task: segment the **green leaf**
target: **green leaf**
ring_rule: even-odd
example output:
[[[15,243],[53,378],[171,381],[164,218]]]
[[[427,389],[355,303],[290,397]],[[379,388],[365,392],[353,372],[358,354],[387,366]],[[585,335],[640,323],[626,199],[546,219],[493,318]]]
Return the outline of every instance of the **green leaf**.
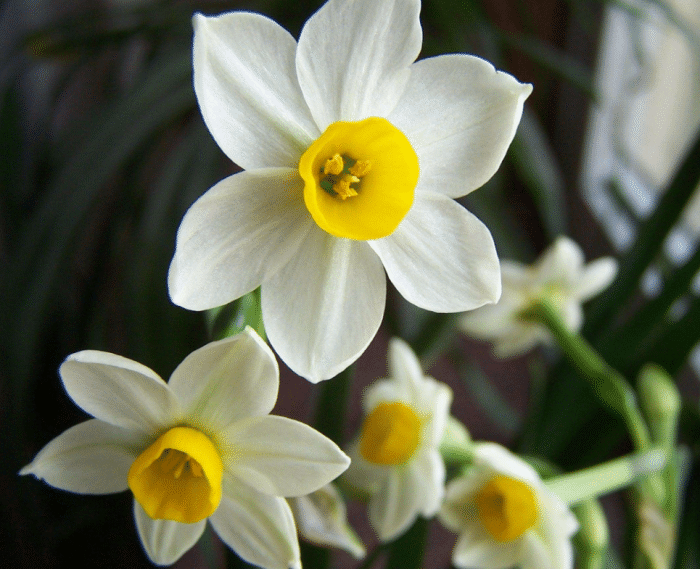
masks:
[[[386,565],[386,569],[420,569],[423,565],[429,520],[419,516],[413,526],[407,530],[407,532],[395,540],[389,547],[389,552]]]

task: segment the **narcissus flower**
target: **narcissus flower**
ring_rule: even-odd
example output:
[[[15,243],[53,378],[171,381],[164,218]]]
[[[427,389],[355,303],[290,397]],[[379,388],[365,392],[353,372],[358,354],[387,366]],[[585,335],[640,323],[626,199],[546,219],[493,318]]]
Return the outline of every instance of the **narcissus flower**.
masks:
[[[503,447],[493,443],[478,443],[473,445],[474,461],[468,470],[447,485],[444,503],[438,514],[440,521],[449,529],[460,534],[451,561],[459,568],[504,569],[516,566],[526,569],[571,569],[573,565],[573,550],[570,539],[577,530],[578,522],[565,504],[547,489],[535,471],[526,463]]]
[[[168,282],[172,301],[188,309],[203,310],[225,304],[261,286],[263,322],[272,346],[291,369],[314,383],[334,376],[359,357],[375,335],[385,310],[386,274],[409,302],[435,312],[459,312],[497,301],[500,295],[500,268],[489,229],[454,200],[483,185],[497,170],[515,133],[530,88],[480,58],[467,55],[447,55],[414,62],[422,47],[419,0],[330,0],[306,22],[297,43],[288,32],[263,15],[243,12],[194,17],[194,87],[204,121],[221,149],[245,171],[220,181],[194,203],[181,222]]]
[[[445,467],[439,449],[447,423],[453,393],[448,386],[424,375],[417,358],[406,343],[394,338],[389,345],[389,379],[380,379],[366,390],[363,402],[365,416],[359,437],[350,451],[353,461],[346,474],[349,484],[370,494],[369,519],[382,541],[389,541],[404,532],[419,515],[430,517],[438,511],[444,493]]]
[[[542,255],[535,265],[530,266],[504,259],[501,264],[503,290],[501,298],[497,304],[482,307],[462,316],[459,321],[459,327],[466,335],[493,342],[494,353],[500,357],[508,357],[525,353],[538,344],[551,342],[551,336],[546,327],[531,320],[521,318],[521,314],[539,299],[547,299],[555,308],[570,331],[579,331],[583,322],[582,304],[609,286],[617,272],[617,262],[611,257],[604,257],[586,264],[580,247],[568,237],[559,237]]]
[[[84,494],[106,494],[131,489],[134,496],[134,512],[137,529],[148,556],[155,564],[171,565],[200,539],[208,518],[221,539],[247,561],[264,568],[284,569],[301,565],[294,518],[284,496],[306,495],[331,481],[347,468],[350,459],[331,441],[305,424],[285,418],[268,415],[276,401],[279,383],[277,363],[268,346],[249,328],[240,334],[208,345],[192,353],[178,366],[167,383],[147,367],[117,355],[96,351],[84,351],[69,356],[59,369],[64,387],[76,404],[95,418],[69,429],[49,443],[20,474],[32,474],[57,488]]]

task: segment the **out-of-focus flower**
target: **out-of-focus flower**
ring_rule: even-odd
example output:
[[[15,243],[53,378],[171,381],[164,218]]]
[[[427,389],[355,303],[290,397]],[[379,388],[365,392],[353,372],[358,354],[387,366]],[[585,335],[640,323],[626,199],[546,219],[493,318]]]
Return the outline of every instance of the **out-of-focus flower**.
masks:
[[[19,474],[32,474],[57,488],[84,494],[106,494],[131,489],[134,495],[134,513],[138,532],[146,552],[154,564],[171,565],[200,539],[208,518],[221,539],[247,561],[265,568],[284,569],[301,566],[294,518],[284,496],[305,495],[328,483],[347,468],[349,458],[331,441],[305,424],[285,418],[268,415],[276,402],[279,384],[278,365],[271,351],[250,327],[240,334],[208,345],[193,352],[178,366],[167,383],[147,367],[117,355],[96,351],[84,351],[69,356],[59,369],[64,387],[74,402],[94,418],[69,429],[50,442]]]
[[[308,495],[288,499],[293,512],[299,533],[304,538],[317,545],[335,547],[343,549],[358,559],[364,557],[366,552],[365,547],[347,521],[346,508],[342,496],[333,484],[329,484]]]
[[[306,22],[297,44],[290,34],[270,19],[254,13],[234,12],[214,17],[194,16],[194,87],[204,121],[221,149],[245,171],[222,180],[191,205],[180,226],[168,283],[174,303],[196,311],[223,305],[261,286],[263,320],[271,345],[292,370],[313,382],[333,377],[358,358],[376,334],[385,308],[386,275],[409,302],[435,312],[463,312],[499,300],[501,271],[490,231],[472,214],[454,200],[483,185],[497,171],[519,123],[524,101],[533,89],[477,57],[461,54],[428,58],[414,63],[422,44],[419,0],[329,0]]]
[[[439,508],[444,493],[445,465],[438,449],[445,430],[453,393],[448,386],[424,375],[417,358],[408,345],[398,339],[392,339],[389,348],[389,379],[378,380],[366,390],[363,402],[365,417],[359,437],[350,450],[352,462],[347,472],[347,480],[351,485],[370,493],[369,519],[382,541],[391,540],[406,530],[418,515],[433,516]]]
[[[509,357],[524,353],[538,344],[551,342],[551,335],[545,326],[520,317],[522,313],[540,299],[546,299],[553,305],[569,330],[578,331],[583,323],[582,303],[604,290],[613,280],[617,272],[617,263],[612,257],[604,257],[586,264],[580,247],[568,237],[559,237],[542,255],[535,265],[529,266],[517,262],[504,260],[501,265],[503,290],[501,298],[497,304],[485,306],[463,315],[459,321],[459,328],[469,336],[493,342],[494,352],[500,357]]]
[[[470,468],[447,485],[444,503],[438,514],[440,521],[449,529],[459,534],[452,559],[454,565],[461,568],[502,569],[518,566],[524,569],[571,569],[573,565],[573,550],[570,539],[578,527],[578,522],[566,505],[545,487],[538,475],[530,466],[503,447],[493,443],[478,443],[473,445],[474,461]]]

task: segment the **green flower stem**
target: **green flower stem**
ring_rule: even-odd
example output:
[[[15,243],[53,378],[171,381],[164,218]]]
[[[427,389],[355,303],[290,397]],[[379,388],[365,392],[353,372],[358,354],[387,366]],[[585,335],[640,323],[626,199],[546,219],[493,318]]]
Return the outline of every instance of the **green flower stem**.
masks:
[[[465,426],[459,421],[449,414],[443,438],[440,444],[439,450],[444,461],[448,465],[464,466],[471,463],[473,459],[472,442],[471,438]]]
[[[622,416],[637,450],[643,450],[649,448],[651,439],[646,424],[638,407],[635,392],[622,375],[608,365],[583,337],[568,330],[556,310],[548,300],[540,299],[520,315],[524,318],[539,322],[548,328],[567,357],[581,375],[587,379],[595,393],[603,403]]]
[[[572,508],[579,522],[580,528],[574,538],[576,546],[576,566],[582,569],[604,569],[609,543],[609,534],[607,521],[603,509],[598,500],[594,499],[587,499]]]
[[[555,494],[566,503],[570,505],[603,495],[625,487],[651,473],[657,472],[664,468],[667,462],[667,454],[665,450],[660,448],[654,448],[644,452],[628,455],[591,467],[574,472],[553,477],[545,481],[545,485]]]

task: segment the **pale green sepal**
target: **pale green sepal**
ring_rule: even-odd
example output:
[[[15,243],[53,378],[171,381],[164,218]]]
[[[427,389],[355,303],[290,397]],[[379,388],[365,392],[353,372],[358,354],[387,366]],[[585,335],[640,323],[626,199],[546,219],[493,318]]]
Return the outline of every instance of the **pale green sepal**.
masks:
[[[473,452],[472,448],[473,442],[469,433],[466,428],[461,422],[451,415],[449,415],[444,433],[439,449],[445,463],[450,464],[469,464],[473,459]]]
[[[572,473],[561,475],[545,481],[545,485],[564,502],[569,505],[578,503],[584,500],[600,496],[630,485],[641,477],[651,473],[657,472],[665,467],[667,459],[667,452],[659,448],[655,448],[646,452],[632,454]]]
[[[263,340],[267,341],[262,316],[260,297],[260,288],[257,289],[226,305],[214,308],[206,311],[207,326],[211,337],[216,340],[236,335],[244,330],[247,325],[253,328]]]
[[[681,405],[681,398],[677,388],[673,381],[666,371],[654,364],[647,364],[641,370],[637,382],[640,404],[647,420],[653,442],[668,448],[675,446],[678,418]]]
[[[582,569],[604,569],[609,543],[609,530],[604,510],[598,500],[590,499],[581,502],[572,508],[579,522],[579,530],[574,537],[576,545],[576,566]]]

